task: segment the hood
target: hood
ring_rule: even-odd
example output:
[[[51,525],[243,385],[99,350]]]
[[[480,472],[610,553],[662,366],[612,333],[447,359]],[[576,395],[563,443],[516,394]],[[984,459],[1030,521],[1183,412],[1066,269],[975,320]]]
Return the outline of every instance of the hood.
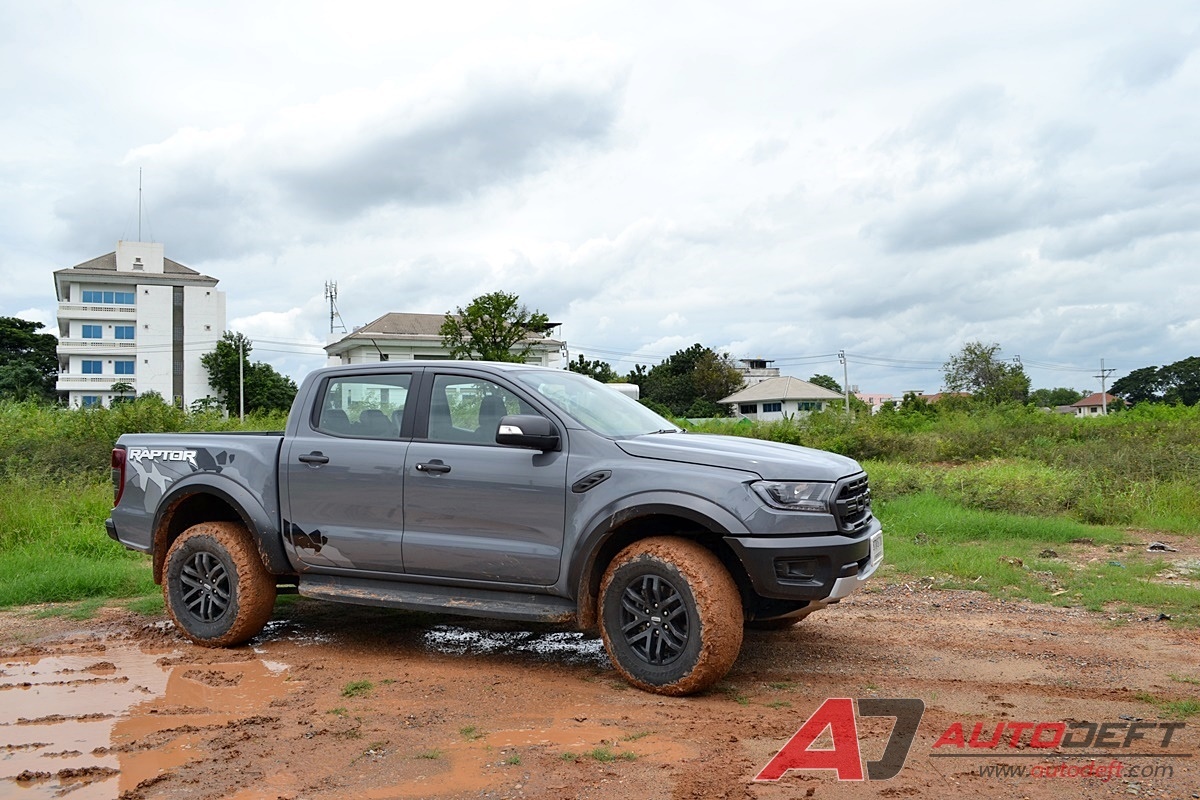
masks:
[[[765,480],[815,480],[832,482],[861,471],[861,466],[852,459],[828,452],[799,446],[732,436],[684,433],[650,434],[615,441],[617,446],[628,454],[637,457],[756,472]]]

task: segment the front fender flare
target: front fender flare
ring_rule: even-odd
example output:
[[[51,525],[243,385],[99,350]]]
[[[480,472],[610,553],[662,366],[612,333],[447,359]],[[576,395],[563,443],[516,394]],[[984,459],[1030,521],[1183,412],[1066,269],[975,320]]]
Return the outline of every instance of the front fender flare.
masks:
[[[666,491],[654,491],[628,496],[604,506],[589,522],[575,548],[576,557],[572,559],[567,578],[567,586],[574,588],[581,615],[591,588],[587,582],[593,571],[598,554],[612,535],[624,525],[639,518],[657,515],[679,517],[695,524],[697,529],[708,531],[721,535],[749,533],[744,523],[728,510],[712,501],[698,496]]]

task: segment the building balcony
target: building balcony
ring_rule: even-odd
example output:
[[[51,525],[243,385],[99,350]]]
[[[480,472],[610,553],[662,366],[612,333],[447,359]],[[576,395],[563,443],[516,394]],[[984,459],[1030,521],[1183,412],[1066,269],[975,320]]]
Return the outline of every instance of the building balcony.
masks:
[[[64,374],[60,373],[57,380],[56,391],[86,391],[97,392],[108,391],[114,383],[123,382],[130,383],[136,387],[136,376],[107,374],[98,375],[90,374],[85,375],[79,374]]]
[[[68,338],[60,338],[57,349],[58,353],[63,355],[78,354],[85,354],[99,356],[108,354],[117,355],[130,355],[136,353],[136,342],[128,340]]]
[[[59,302],[57,312],[58,319],[128,319],[132,321],[136,318],[137,309],[135,305],[108,305]]]

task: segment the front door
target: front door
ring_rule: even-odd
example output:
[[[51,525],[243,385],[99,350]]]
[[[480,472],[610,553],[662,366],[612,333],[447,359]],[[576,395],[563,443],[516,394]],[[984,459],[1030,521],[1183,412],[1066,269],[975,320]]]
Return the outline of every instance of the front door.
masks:
[[[404,564],[409,574],[544,586],[557,582],[564,537],[567,452],[545,452],[495,444],[499,419],[507,414],[542,414],[512,389],[480,377],[443,373],[432,376],[427,427],[427,436],[415,438],[408,448],[404,471],[405,503]]]

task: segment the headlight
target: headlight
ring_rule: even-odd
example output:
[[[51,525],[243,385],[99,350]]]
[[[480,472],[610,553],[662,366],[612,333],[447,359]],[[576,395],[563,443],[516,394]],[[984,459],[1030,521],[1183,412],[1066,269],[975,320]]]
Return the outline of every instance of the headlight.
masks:
[[[752,484],[753,488],[766,503],[772,507],[786,510],[825,513],[831,512],[828,502],[833,490],[833,484],[813,482],[793,482],[759,481]]]

